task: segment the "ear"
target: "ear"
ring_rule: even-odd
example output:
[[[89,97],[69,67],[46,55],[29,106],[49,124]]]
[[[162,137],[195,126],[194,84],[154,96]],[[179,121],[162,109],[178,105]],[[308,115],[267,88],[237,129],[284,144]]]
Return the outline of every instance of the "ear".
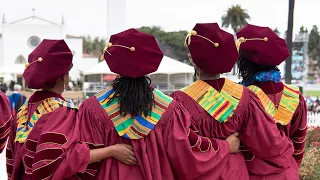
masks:
[[[189,60],[194,67],[196,67],[192,59],[192,57],[190,53],[188,53],[188,56]]]
[[[192,64],[196,72],[199,73],[201,72],[200,68],[194,63],[192,61]]]
[[[66,73],[62,78],[63,82],[64,81],[68,78],[68,75]]]

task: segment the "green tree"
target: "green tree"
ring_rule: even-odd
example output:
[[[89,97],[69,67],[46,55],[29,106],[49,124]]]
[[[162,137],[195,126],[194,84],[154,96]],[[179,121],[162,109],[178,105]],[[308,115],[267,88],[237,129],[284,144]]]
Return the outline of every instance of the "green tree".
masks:
[[[304,33],[305,29],[304,31],[304,26],[301,26],[299,31],[300,35],[302,33]]]
[[[102,38],[96,37],[92,40],[93,39],[89,36],[85,37],[81,37],[83,38],[83,53],[85,53],[93,55],[100,58],[100,56],[106,44],[106,41]]]
[[[287,37],[287,31],[285,31],[284,34],[283,38],[286,39]]]
[[[173,57],[181,61],[189,59],[188,58],[187,53],[188,55],[188,51],[187,47],[184,46],[184,41],[186,36],[188,32],[186,31],[178,31],[174,32],[168,32],[166,36],[163,37],[164,42],[172,49]]]
[[[292,44],[293,28],[294,12],[294,8],[295,0],[289,0],[289,4],[288,19],[287,38],[286,36],[287,42],[287,46],[290,54],[292,55]],[[291,84],[292,76],[291,68],[292,64],[292,56],[289,56],[286,61],[285,76],[285,81],[287,84]]]
[[[160,27],[154,26],[152,27],[142,27],[138,29],[140,31],[151,35],[155,37],[161,49],[166,56],[176,59],[180,61],[188,60],[188,51],[187,47],[184,46],[184,41],[187,34],[187,31],[181,31],[167,32],[163,31]]]
[[[308,33],[307,27],[306,29],[303,25],[302,27],[301,25],[299,33],[301,34],[306,33]]]
[[[319,33],[318,28],[315,24],[310,32],[309,37],[308,49],[309,55],[312,59],[316,60],[320,60],[320,37]]]
[[[226,14],[222,16],[221,21],[222,19],[222,27],[227,28],[228,28],[230,25],[234,32],[235,33],[243,27],[249,23],[247,22],[250,18],[249,13],[248,15],[247,10],[243,9],[242,8],[240,5],[233,5],[233,6],[229,8],[226,12]],[[233,75],[237,74],[236,73],[236,65],[233,69]]]
[[[149,34],[155,36],[156,38],[160,38],[164,36],[165,36],[166,33],[160,28],[162,27],[156,26],[148,27],[144,26],[140,28],[138,28],[138,30],[147,34]]]
[[[93,46],[91,38],[91,36],[86,36],[88,37],[82,37],[83,41],[83,53],[91,54],[93,51]]]
[[[278,28],[276,28],[273,30],[279,37],[280,34],[280,30],[279,32]]]
[[[240,5],[234,5],[228,9],[225,15],[223,15],[221,19],[222,21],[222,27],[228,28],[230,25],[234,32],[235,32],[239,30],[247,24],[249,23],[247,22],[250,18],[249,13],[248,15],[247,10],[243,9],[242,9]]]
[[[103,39],[99,39],[101,38],[96,37],[93,41],[92,47],[93,45],[93,50],[92,54],[96,56],[100,56],[106,44],[106,41]]]

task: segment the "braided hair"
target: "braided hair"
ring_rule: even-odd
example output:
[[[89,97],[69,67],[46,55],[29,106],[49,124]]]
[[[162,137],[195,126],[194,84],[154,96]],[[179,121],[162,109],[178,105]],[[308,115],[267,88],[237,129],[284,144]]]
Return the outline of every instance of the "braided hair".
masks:
[[[242,78],[244,82],[248,82],[252,76],[253,77],[256,73],[261,72],[265,72],[273,69],[274,70],[279,71],[279,69],[275,66],[271,66],[263,65],[252,62],[240,51],[239,53],[239,57],[237,62],[238,72],[238,76]]]
[[[151,114],[152,108],[154,104],[154,97],[152,88],[150,86],[151,82],[150,78],[145,76],[137,78],[123,77],[119,76],[112,82],[112,86],[114,91],[114,95],[112,97],[107,103],[111,103],[114,99],[118,98],[118,102],[120,105],[120,113],[123,117],[129,114],[133,117],[140,115],[148,116]]]

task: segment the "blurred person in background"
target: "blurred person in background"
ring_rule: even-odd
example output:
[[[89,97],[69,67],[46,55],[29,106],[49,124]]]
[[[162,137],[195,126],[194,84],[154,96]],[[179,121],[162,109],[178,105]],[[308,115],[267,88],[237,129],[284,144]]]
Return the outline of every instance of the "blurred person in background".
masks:
[[[9,96],[13,93],[14,89],[14,85],[16,84],[15,81],[11,80],[9,84],[8,91],[6,93],[7,96]]]
[[[7,85],[5,84],[7,83],[1,83],[0,88],[1,92],[2,91],[5,95],[8,89]]]
[[[26,101],[26,97],[22,95],[22,86],[18,84],[15,84],[13,88],[14,92],[13,90],[12,94],[9,96],[10,104],[11,111],[13,115],[14,117],[18,111],[18,110]]]

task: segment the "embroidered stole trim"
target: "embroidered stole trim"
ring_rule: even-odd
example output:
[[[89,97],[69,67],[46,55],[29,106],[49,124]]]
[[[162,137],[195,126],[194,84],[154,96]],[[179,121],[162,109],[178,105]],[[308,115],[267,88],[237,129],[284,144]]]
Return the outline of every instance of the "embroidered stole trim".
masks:
[[[259,98],[267,113],[271,115],[273,118],[274,116],[275,115],[277,110],[275,106],[271,100],[269,98],[259,87],[252,85],[248,86],[248,88],[256,94]]]
[[[34,126],[41,116],[48,113],[52,112],[58,108],[61,107],[67,107],[73,109],[78,109],[77,107],[63,100],[56,97],[54,97],[43,100],[32,115],[30,119],[28,119],[28,102],[27,102],[18,110],[17,117],[17,130],[15,140],[15,142],[24,143],[26,140],[29,134],[32,130]]]
[[[237,84],[227,79],[225,79],[224,85],[220,92],[216,90],[205,82],[200,80],[180,90],[185,93],[192,98],[204,109],[216,120],[220,122],[225,122],[229,120],[232,116],[237,107],[242,96],[243,90],[243,86]]]
[[[113,89],[110,87],[95,95],[102,108],[103,108],[111,119],[118,134],[123,137],[130,139],[140,139],[148,135],[153,128],[154,128],[161,118],[163,114],[173,100],[172,98],[164,94],[160,91],[155,88],[153,92],[154,96],[154,105],[151,112],[150,116],[139,115],[134,118],[129,114],[125,116],[120,114],[120,106],[118,102],[118,98],[116,98],[112,101],[108,103],[109,100],[113,97],[114,93]]]
[[[295,112],[298,106],[300,101],[299,96],[299,88],[292,86],[291,86],[284,84],[284,87],[280,101],[278,109],[276,107],[272,101],[269,98],[263,91],[263,90],[258,87],[254,85],[249,86],[247,87],[251,90],[258,96],[262,103],[267,113],[271,115],[275,120],[278,123],[284,126],[290,123]]]

